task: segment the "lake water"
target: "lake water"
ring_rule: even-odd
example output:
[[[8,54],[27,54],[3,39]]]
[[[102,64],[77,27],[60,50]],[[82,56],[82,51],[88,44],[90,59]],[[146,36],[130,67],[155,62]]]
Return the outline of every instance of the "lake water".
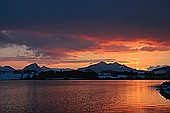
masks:
[[[138,80],[117,80],[107,81],[101,80],[103,81],[95,80],[91,81],[75,80],[65,80],[57,81],[49,80],[39,81],[41,80],[33,81],[21,81],[0,81],[0,113],[15,113],[13,112],[20,113],[31,113],[29,112],[37,113],[41,112],[42,113],[58,113],[75,112],[79,113],[84,112],[93,112],[97,113],[104,112],[112,112],[127,113],[125,112],[134,113],[160,113],[164,112],[166,113],[170,113],[170,101],[161,96],[157,90],[156,91],[155,85],[161,84],[164,81]]]

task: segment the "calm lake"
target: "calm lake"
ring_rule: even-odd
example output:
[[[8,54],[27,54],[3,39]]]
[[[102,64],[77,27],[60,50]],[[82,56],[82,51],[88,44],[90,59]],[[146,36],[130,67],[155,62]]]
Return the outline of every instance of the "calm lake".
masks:
[[[20,113],[31,113],[29,112],[37,113],[41,112],[42,113],[56,113],[75,112],[79,113],[84,112],[93,112],[97,113],[102,112],[118,112],[127,113],[125,112],[134,113],[160,113],[164,112],[166,113],[170,113],[170,101],[161,96],[157,90],[156,90],[155,86],[164,82],[159,80],[158,81],[154,80],[112,80],[108,81],[102,80],[103,81],[97,80],[60,80],[49,80],[39,81],[41,80],[33,81],[25,81],[19,80],[17,81],[0,81],[0,113],[15,113],[13,112]]]

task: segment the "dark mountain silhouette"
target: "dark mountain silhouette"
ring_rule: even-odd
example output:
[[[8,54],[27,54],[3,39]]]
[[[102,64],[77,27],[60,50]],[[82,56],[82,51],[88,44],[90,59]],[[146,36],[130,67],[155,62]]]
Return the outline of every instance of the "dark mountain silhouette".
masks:
[[[39,66],[35,63],[34,63],[32,64],[31,64],[27,66],[26,66],[21,70],[24,71],[32,71],[33,70],[37,72],[41,72],[43,70],[39,67],[41,66]]]
[[[0,71],[12,72],[16,70],[10,66],[3,66],[5,67],[0,66]]]
[[[89,70],[96,72],[106,71],[109,70],[113,71],[122,72],[126,71],[129,72],[135,69],[129,67],[125,65],[122,65],[116,62],[114,63],[110,63],[108,64],[102,61],[96,64],[92,65],[91,65],[87,67],[77,69],[80,71],[91,71]]]
[[[155,69],[158,69],[163,67],[167,67],[169,65],[158,65],[156,66],[149,66],[151,67],[147,68],[147,71],[151,71]]]
[[[155,69],[150,72],[152,72],[156,74],[162,74],[169,73],[170,71],[170,66],[165,66],[167,67],[162,67]]]
[[[44,66],[42,66],[41,69],[43,71],[48,71],[53,70],[51,68]]]

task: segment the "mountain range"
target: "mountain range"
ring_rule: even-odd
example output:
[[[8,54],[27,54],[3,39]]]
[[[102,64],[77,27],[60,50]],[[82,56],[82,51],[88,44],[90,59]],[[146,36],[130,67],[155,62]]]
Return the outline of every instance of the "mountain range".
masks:
[[[102,61],[100,62],[86,67],[80,68],[79,68],[76,70],[83,71],[93,71],[99,73],[103,71],[109,71],[124,72],[124,71],[129,72],[131,71],[140,73],[141,72],[145,72],[145,71],[137,70],[132,68],[125,65],[120,64],[116,62],[112,63],[106,63]],[[49,70],[58,71],[70,71],[74,69],[66,68],[51,68],[44,66],[40,67],[37,63],[33,63],[29,65],[24,67],[24,68],[20,70],[23,71],[30,70],[34,70],[38,72],[38,73],[44,71],[51,71]],[[166,72],[170,70],[170,66],[155,66],[157,67],[152,66],[146,70],[146,71],[155,73],[160,74],[166,73]],[[5,67],[0,66],[0,71],[6,71],[11,72],[16,70],[10,66],[3,66]]]
[[[22,71],[29,70],[34,70],[38,72],[47,71],[53,70],[54,71],[70,71],[74,69],[66,68],[51,68],[44,66],[40,67],[40,65],[39,67],[37,63],[32,63],[34,64],[31,64],[27,66],[25,66],[22,70]]]

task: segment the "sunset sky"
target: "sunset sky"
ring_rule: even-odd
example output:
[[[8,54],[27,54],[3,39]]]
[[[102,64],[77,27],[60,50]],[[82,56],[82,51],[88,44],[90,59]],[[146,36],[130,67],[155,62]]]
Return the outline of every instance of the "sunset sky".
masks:
[[[112,62],[118,62],[137,69],[145,69],[152,65],[152,66],[159,65],[170,65],[170,0],[0,0],[0,66],[9,65],[15,68],[22,68],[26,65],[35,62],[41,66],[45,65],[49,67],[72,68],[84,67],[101,61]]]

